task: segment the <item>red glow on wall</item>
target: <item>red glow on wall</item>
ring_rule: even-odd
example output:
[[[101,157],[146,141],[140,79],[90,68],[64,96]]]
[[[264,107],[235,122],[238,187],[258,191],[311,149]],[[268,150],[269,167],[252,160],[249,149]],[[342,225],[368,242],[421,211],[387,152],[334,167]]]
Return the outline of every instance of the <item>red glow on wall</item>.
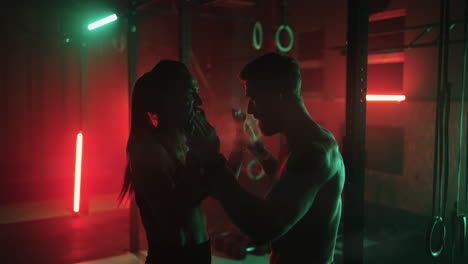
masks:
[[[369,54],[368,57],[368,64],[380,64],[399,63],[404,63],[405,59],[404,52],[395,52],[391,53],[385,53]]]
[[[398,10],[393,10],[380,12],[372,14],[369,18],[369,22],[385,20],[392,19],[392,18],[405,17],[407,16],[407,10],[405,9],[396,9]]]
[[[366,95],[367,102],[368,101],[381,101],[396,102],[400,102],[406,100],[406,96],[404,95]]]
[[[82,160],[83,138],[83,136],[81,132],[77,133],[76,148],[75,169],[74,188],[73,210],[77,214],[80,210],[80,205],[81,183],[81,178]]]

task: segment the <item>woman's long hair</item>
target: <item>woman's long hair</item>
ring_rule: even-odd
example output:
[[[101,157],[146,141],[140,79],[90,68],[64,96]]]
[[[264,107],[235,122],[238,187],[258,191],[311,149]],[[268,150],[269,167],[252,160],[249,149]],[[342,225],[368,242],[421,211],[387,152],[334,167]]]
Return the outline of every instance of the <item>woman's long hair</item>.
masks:
[[[132,93],[131,108],[131,113],[130,132],[126,147],[127,159],[127,164],[125,169],[124,180],[119,196],[120,203],[127,197],[133,195],[134,191],[134,176],[131,169],[130,163],[129,150],[131,146],[142,132],[154,129],[147,115],[147,112],[160,113],[162,103],[167,96],[170,89],[175,89],[182,79],[192,78],[190,73],[186,66],[181,62],[169,60],[162,60],[149,72],[146,73],[137,80]]]

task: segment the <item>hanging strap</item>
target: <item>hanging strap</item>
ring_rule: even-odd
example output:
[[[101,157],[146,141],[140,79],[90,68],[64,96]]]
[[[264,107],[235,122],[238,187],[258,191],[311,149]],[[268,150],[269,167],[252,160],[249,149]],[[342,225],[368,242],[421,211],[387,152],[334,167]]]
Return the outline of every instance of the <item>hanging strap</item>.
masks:
[[[440,27],[439,60],[436,108],[435,137],[434,152],[433,184],[432,206],[432,214],[433,218],[431,223],[426,230],[426,250],[429,256],[435,259],[440,257],[445,247],[447,229],[445,221],[448,181],[449,173],[448,175],[449,148],[448,144],[449,138],[449,125],[450,107],[447,102],[450,102],[450,86],[448,82],[448,49],[449,31],[448,26],[450,22],[449,11],[449,2],[446,0],[441,0]],[[437,243],[434,242],[435,234],[436,230],[441,230],[442,234],[441,241]]]
[[[453,253],[457,253],[452,256],[452,262],[455,262],[459,256],[463,256],[465,250],[467,226],[466,211],[468,204],[468,193],[467,191],[468,183],[465,170],[465,197],[464,206],[463,206],[460,187],[461,188],[463,144],[463,140],[464,116],[465,112],[464,108],[465,102],[466,76],[468,53],[468,24],[467,26],[468,18],[468,0],[465,0],[464,29],[464,45],[463,66],[462,81],[460,105],[460,110],[458,148],[457,175],[457,184],[456,211],[452,223],[454,232],[453,239]],[[467,157],[468,153],[466,153]]]

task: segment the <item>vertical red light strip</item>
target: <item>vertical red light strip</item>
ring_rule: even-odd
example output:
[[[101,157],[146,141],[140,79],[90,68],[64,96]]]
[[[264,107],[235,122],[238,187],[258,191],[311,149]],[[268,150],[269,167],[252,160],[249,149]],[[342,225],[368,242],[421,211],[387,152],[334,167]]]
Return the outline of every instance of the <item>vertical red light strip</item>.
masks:
[[[74,191],[74,196],[73,211],[77,214],[80,210],[80,205],[81,183],[81,179],[82,159],[83,137],[82,133],[80,131],[77,135],[76,145],[76,149],[75,170]]]

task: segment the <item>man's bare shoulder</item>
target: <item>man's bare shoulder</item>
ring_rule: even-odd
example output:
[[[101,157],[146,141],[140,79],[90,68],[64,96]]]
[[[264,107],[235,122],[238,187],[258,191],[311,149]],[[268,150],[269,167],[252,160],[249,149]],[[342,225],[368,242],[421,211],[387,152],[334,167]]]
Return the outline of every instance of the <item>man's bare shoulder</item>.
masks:
[[[312,177],[319,182],[326,181],[332,176],[335,170],[335,164],[341,160],[341,156],[338,149],[338,144],[334,138],[327,135],[322,136],[324,137],[316,138],[312,138],[295,147],[291,152],[286,167],[289,172],[300,175],[307,178]]]
[[[326,161],[327,151],[326,145],[315,142],[308,142],[295,147],[291,151],[289,156],[287,165],[289,169],[302,169],[322,167],[326,165],[324,162]]]

